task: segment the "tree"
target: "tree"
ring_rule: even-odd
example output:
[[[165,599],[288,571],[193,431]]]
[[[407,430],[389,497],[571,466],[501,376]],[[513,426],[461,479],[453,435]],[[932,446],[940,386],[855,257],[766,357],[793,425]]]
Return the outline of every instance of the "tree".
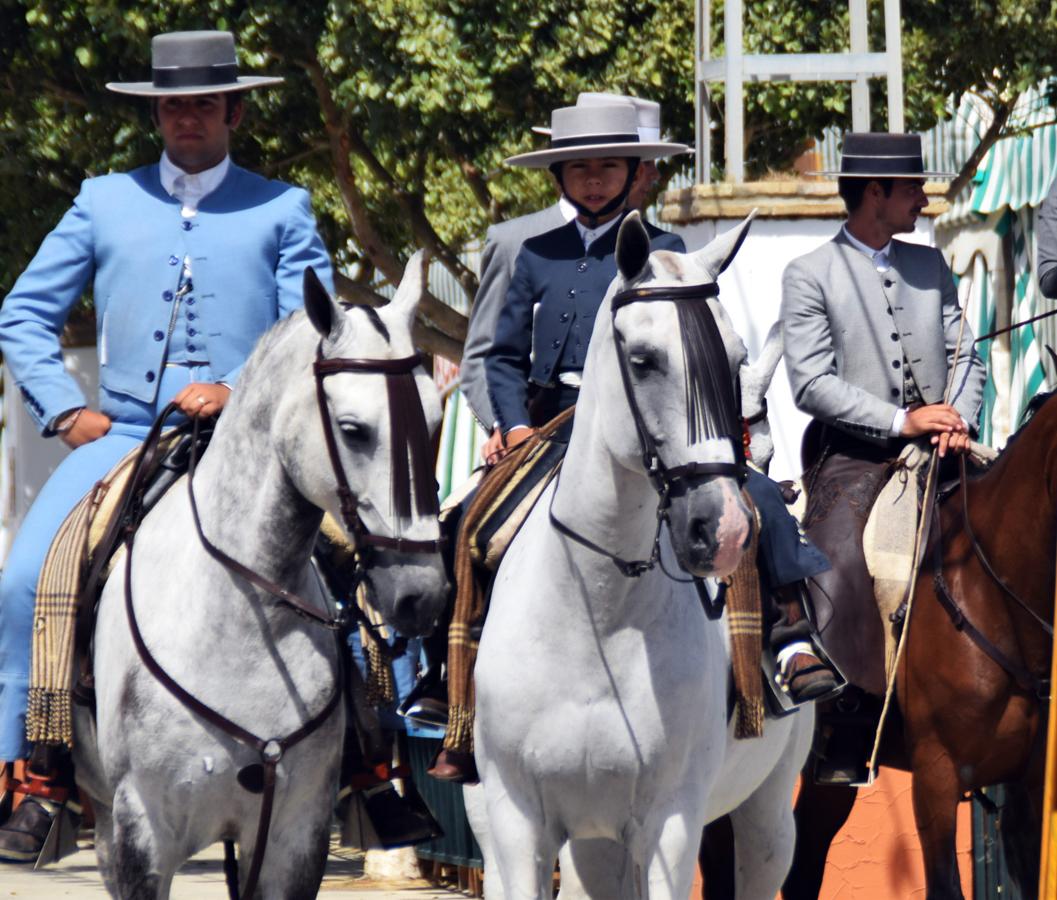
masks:
[[[0,184],[15,201],[7,219],[0,290],[6,290],[76,191],[82,177],[153,161],[160,152],[149,121],[149,104],[125,101],[104,91],[105,80],[142,80],[149,69],[149,36],[160,31],[213,26],[236,31],[244,69],[277,72],[288,78],[282,89],[254,93],[252,118],[239,137],[234,151],[241,163],[310,187],[325,238],[348,277],[341,280],[342,294],[381,303],[371,285],[396,281],[413,247],[426,247],[472,298],[477,278],[458,255],[491,222],[540,207],[554,196],[548,175],[505,169],[502,158],[536,145],[529,126],[546,123],[550,108],[573,102],[579,90],[604,88],[655,97],[663,103],[676,136],[691,139],[692,4],[687,0],[636,0],[622,5],[605,0],[335,0],[328,2],[208,0],[204,3],[116,2],[75,3],[68,0],[0,0],[0,151]],[[429,296],[420,310],[432,348],[457,359],[466,319]]]
[[[288,79],[280,89],[253,92],[249,120],[237,136],[234,154],[242,164],[310,188],[325,241],[342,269],[339,292],[363,302],[384,303],[379,286],[396,282],[412,249],[422,246],[451,273],[469,299],[477,279],[459,256],[492,222],[539,208],[554,198],[549,175],[504,167],[503,158],[539,145],[529,126],[546,123],[551,108],[573,102],[578,91],[606,89],[660,100],[671,137],[693,144],[693,0],[226,0],[0,0],[0,187],[7,202],[0,240],[0,292],[5,292],[74,196],[83,177],[151,162],[160,153],[147,105],[105,92],[106,80],[143,80],[149,70],[149,38],[162,31],[208,27],[230,28],[237,34],[243,71],[277,72]],[[1008,132],[1009,110],[1021,90],[1052,74],[1057,40],[1055,13],[1044,0],[902,0],[907,127],[922,131],[946,113],[950,98],[973,89],[992,105],[996,124],[983,143]],[[770,83],[749,88],[746,100],[747,160],[750,176],[787,168],[809,140],[831,125],[848,126],[849,86]],[[847,0],[745,0],[746,52],[839,51],[848,46]],[[429,295],[421,305],[419,339],[427,349],[458,359],[466,318]],[[882,3],[870,3],[871,46],[883,47]],[[722,55],[722,1],[713,2],[713,54]],[[660,188],[691,160],[682,156],[665,164]],[[877,128],[884,122],[884,90],[872,91]],[[721,113],[722,87],[712,97]]]

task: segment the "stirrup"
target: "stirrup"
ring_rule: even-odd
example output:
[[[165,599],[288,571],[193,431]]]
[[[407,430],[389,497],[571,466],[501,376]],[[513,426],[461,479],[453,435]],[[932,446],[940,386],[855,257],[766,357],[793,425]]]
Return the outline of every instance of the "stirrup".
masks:
[[[57,814],[53,817],[50,829],[34,866],[35,871],[77,852],[77,838],[83,811],[82,806],[71,799],[62,804]]]

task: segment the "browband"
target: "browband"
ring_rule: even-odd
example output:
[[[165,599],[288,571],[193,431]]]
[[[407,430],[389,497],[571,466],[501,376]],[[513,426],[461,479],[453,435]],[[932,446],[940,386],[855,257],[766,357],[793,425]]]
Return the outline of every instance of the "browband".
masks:
[[[692,299],[705,299],[718,296],[720,292],[718,283],[714,282],[708,284],[688,285],[678,285],[653,288],[634,288],[621,291],[616,294],[611,303],[611,309],[615,311],[632,302]]]
[[[315,371],[321,375],[326,375],[352,371],[363,371],[388,375],[393,374],[410,374],[421,362],[421,357],[417,353],[410,356],[394,359],[321,358],[317,358],[314,364]]]

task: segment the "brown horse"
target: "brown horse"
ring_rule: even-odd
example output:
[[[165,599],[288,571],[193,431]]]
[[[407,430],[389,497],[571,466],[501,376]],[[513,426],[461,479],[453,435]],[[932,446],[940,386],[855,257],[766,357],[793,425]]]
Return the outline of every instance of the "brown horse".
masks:
[[[897,673],[898,715],[889,723],[888,751],[880,762],[912,771],[914,812],[924,857],[928,900],[963,898],[955,853],[956,811],[968,793],[1004,781],[1015,784],[1001,818],[1013,875],[1025,899],[1037,892],[1045,727],[1052,638],[1057,537],[1057,404],[1050,393],[1036,398],[1033,417],[1022,427],[988,470],[970,476],[941,503],[916,584],[905,652]],[[846,820],[855,798],[855,788],[813,785],[806,771],[796,810],[798,842],[794,865],[782,893],[787,900],[818,897],[829,842]]]

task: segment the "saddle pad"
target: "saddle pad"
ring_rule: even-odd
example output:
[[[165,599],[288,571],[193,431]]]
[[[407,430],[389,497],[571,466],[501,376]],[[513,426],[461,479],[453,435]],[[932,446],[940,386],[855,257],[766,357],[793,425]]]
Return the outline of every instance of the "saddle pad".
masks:
[[[881,618],[884,625],[886,679],[891,680],[899,634],[891,618],[905,599],[914,564],[913,553],[919,519],[920,496],[919,485],[923,487],[922,479],[931,454],[931,446],[925,442],[907,444],[901,454],[892,476],[882,489],[872,508],[863,533],[863,546],[867,567],[874,580],[874,592]],[[969,456],[973,465],[985,467],[997,458],[997,451],[972,441]]]
[[[77,618],[80,598],[96,551],[106,535],[110,521],[117,512],[139,451],[138,447],[120,460],[71,511],[61,525],[50,547],[38,580],[32,644],[32,660],[26,728],[27,739],[32,742],[60,743],[72,747],[72,692],[74,684]],[[158,456],[163,457],[186,433],[177,429],[160,438]]]
[[[475,516],[464,524],[463,538],[467,541],[474,564],[492,571],[497,570],[502,557],[552,477],[559,469],[567,448],[567,441],[562,433],[563,427],[571,418],[571,410],[557,417],[540,430],[539,439],[532,442],[523,458],[505,473],[501,485],[484,509],[475,511]]]

